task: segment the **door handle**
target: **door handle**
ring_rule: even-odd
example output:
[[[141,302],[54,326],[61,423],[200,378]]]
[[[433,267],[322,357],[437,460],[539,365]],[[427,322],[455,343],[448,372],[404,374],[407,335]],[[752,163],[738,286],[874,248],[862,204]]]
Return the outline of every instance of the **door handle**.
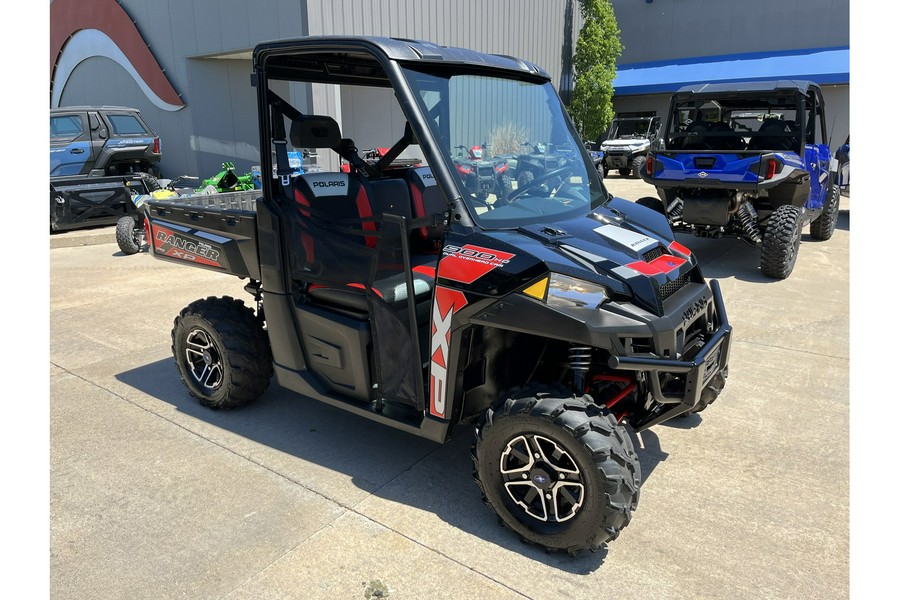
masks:
[[[75,148],[70,150],[70,153],[75,154],[82,154],[84,153],[84,149],[79,148]]]

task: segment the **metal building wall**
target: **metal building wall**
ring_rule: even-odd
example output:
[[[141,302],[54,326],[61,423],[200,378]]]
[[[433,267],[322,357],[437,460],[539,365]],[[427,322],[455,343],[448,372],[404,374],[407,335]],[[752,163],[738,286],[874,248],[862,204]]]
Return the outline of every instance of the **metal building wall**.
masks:
[[[850,46],[849,0],[704,0],[611,0],[619,27],[623,50],[619,65],[732,54],[755,53]],[[849,133],[850,123],[849,85],[822,86],[829,121],[832,150],[841,145]],[[665,115],[668,105],[669,94],[614,96],[615,112],[655,111],[660,115]]]
[[[163,176],[175,176],[186,173],[201,176],[213,175],[224,160],[232,160],[241,171],[258,162],[259,153],[255,97],[249,83],[251,49],[259,42],[325,34],[356,34],[417,38],[489,52],[515,55],[543,66],[558,83],[563,71],[563,51],[577,36],[579,18],[577,0],[253,0],[122,0],[118,2],[130,17],[176,91],[180,93],[186,107],[172,113],[152,104],[124,69],[106,57],[91,57],[78,65],[61,93],[61,105],[86,104],[125,104],[139,108],[163,140]],[[318,84],[310,89],[295,85],[284,93],[302,110],[352,112],[352,98],[341,99]],[[371,137],[391,138],[388,126],[382,135],[371,131]],[[96,0],[83,0],[88,11]]]
[[[310,35],[334,34],[369,35],[420,39],[444,45],[464,47],[483,52],[512,55],[538,64],[550,73],[557,86],[563,74],[563,48],[576,40],[580,21],[577,0],[307,0]]]
[[[625,64],[727,54],[849,46],[849,0],[681,0],[611,0],[620,29],[623,48],[620,64]]]

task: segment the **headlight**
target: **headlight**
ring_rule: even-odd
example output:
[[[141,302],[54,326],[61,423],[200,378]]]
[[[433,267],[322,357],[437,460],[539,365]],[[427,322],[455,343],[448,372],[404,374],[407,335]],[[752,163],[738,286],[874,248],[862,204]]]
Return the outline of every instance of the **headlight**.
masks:
[[[548,277],[542,279],[524,290],[525,294],[543,301],[550,306],[561,308],[597,308],[610,297],[605,287],[579,279],[555,273],[551,273]]]

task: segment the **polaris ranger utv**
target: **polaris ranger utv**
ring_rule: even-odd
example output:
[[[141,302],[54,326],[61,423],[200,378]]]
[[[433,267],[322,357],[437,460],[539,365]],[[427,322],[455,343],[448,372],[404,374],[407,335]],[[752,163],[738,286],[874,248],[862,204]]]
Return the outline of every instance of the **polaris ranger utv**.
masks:
[[[603,163],[604,177],[612,169],[617,169],[619,175],[623,177],[630,176],[635,179],[639,178],[652,142],[656,140],[660,126],[660,117],[621,117],[613,120],[607,134],[607,139],[599,145],[603,154]]]
[[[259,398],[274,375],[280,386],[371,420],[442,443],[465,423],[474,423],[473,469],[486,503],[524,540],[556,551],[596,550],[626,527],[638,502],[642,471],[625,424],[638,431],[705,407],[719,395],[727,376],[731,331],[717,283],[706,284],[694,255],[676,241],[661,214],[608,194],[545,72],[529,62],[415,41],[384,38],[314,37],[258,45],[254,50],[252,82],[257,87],[262,173],[273,173],[270,149],[274,147],[276,178],[265,178],[257,201],[233,207],[215,206],[218,196],[149,201],[146,207],[153,256],[243,277],[256,309],[230,297],[211,297],[190,303],[175,319],[171,345],[180,374],[190,393],[210,408],[233,408]],[[534,136],[579,149],[578,158],[503,197],[485,199],[465,186],[452,160],[454,147],[489,138],[490,129],[511,120]],[[289,81],[373,87],[398,100],[396,142],[376,163],[366,162],[332,116],[303,114],[282,97]],[[289,178],[288,146],[333,151],[352,167],[348,171],[310,173]],[[386,169],[411,144],[424,166]],[[371,118],[387,122],[381,103]]]
[[[642,198],[637,201],[666,215],[674,230],[706,237],[736,237],[761,248],[761,272],[775,279],[786,279],[794,269],[803,227],[809,222],[811,238],[826,241],[832,236],[839,213],[840,190],[837,185],[837,168],[828,145],[824,101],[818,85],[805,81],[771,81],[686,86],[673,95],[662,145],[649,154],[642,178],[656,187],[660,199]]]

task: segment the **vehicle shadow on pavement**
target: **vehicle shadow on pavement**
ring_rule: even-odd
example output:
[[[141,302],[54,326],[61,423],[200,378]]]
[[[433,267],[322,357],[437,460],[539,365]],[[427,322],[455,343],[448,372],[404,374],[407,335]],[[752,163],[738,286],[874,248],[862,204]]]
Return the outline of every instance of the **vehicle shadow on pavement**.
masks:
[[[399,431],[283,389],[274,382],[263,396],[251,405],[232,410],[215,411],[202,406],[190,396],[180,380],[173,359],[165,359],[116,375],[117,380],[150,397],[141,399],[140,406],[163,418],[172,419],[165,404],[154,405],[156,400],[170,405],[184,415],[278,451],[277,453],[253,452],[252,462],[280,474],[295,483],[344,506],[349,504],[333,486],[320,483],[325,474],[311,475],[303,461],[349,476],[356,487],[379,498],[432,513],[452,527],[509,551],[572,574],[587,575],[602,567],[608,552],[605,547],[594,553],[584,552],[573,558],[563,553],[548,553],[541,548],[524,544],[512,530],[501,527],[495,514],[482,502],[480,491],[473,480],[470,450],[473,438],[473,425],[458,426],[453,440],[442,445]],[[659,448],[659,440],[653,432],[642,432],[643,448],[633,432],[629,430],[641,463],[642,480],[646,481],[657,465],[669,455]],[[240,455],[247,456],[248,450],[235,438],[212,431],[200,423],[194,424],[174,418],[179,424],[195,434]],[[401,533],[405,527],[372,515],[368,508],[361,513]],[[437,532],[437,545],[431,539],[422,543],[432,547],[441,545],[449,536],[458,538],[458,534]],[[353,501],[350,505],[359,506],[362,501]]]

